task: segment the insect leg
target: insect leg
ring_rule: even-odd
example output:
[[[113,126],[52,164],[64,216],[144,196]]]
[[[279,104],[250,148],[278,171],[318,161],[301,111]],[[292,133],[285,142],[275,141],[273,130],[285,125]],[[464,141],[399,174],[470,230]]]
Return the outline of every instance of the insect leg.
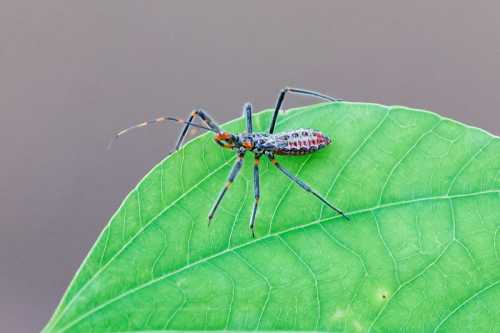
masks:
[[[193,110],[185,123],[186,123],[176,143],[175,150],[178,150],[181,146],[190,126],[194,125],[192,122],[194,117],[198,116],[212,131],[217,132],[222,132],[218,125],[207,112],[201,109]]]
[[[269,133],[273,134],[277,118],[286,94],[288,92],[294,94],[308,96],[316,97],[325,100],[335,102],[342,100],[313,91],[306,90],[297,88],[285,87],[287,88],[282,89],[278,97],[275,108],[272,118],[270,126]]]
[[[342,211],[335,207],[331,204],[323,197],[313,189],[307,184],[294,175],[289,171],[278,163],[278,161],[271,155],[267,155],[273,165],[274,165],[284,174],[290,179],[303,189],[308,192],[312,194],[329,207],[341,215],[348,220],[349,219]]]
[[[218,207],[227,191],[232,184],[239,172],[243,163],[243,159],[245,151],[240,151],[238,154],[238,158],[230,172],[228,179],[225,185],[221,191],[220,192],[209,214],[208,219],[209,219],[208,223],[210,224],[211,221]]]
[[[245,103],[243,110],[246,120],[246,125],[247,133],[249,133],[249,134],[253,133],[252,118],[252,105],[249,103]]]
[[[175,148],[175,150],[178,150],[180,147],[188,131],[189,127],[189,123],[190,123],[193,121],[194,117],[194,113],[193,111],[187,119],[186,124],[183,128],[180,135],[179,135]]]
[[[259,171],[260,153],[259,155],[255,155],[255,160],[253,176],[254,182],[254,203],[251,217],[250,221],[250,225],[249,225],[252,232],[252,237],[255,238],[254,228],[257,209],[260,197]]]

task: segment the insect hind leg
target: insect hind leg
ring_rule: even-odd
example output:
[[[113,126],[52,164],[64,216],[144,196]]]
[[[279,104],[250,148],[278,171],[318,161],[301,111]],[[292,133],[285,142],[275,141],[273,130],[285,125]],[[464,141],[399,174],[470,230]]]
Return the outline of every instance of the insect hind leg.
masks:
[[[273,165],[277,167],[277,169],[287,176],[290,179],[303,189],[316,197],[330,208],[338,213],[343,216],[346,220],[350,220],[348,216],[346,215],[339,209],[334,206],[329,202],[321,195],[312,188],[307,184],[294,175],[288,170],[282,166],[278,162],[273,155],[267,154],[266,155],[270,160]]]
[[[273,114],[269,130],[270,134],[274,133],[277,118],[282,105],[286,95],[288,93],[319,98],[325,100],[333,102],[343,101],[340,99],[336,98],[313,91],[299,88],[285,87],[287,88],[282,89],[277,99],[276,105]]]

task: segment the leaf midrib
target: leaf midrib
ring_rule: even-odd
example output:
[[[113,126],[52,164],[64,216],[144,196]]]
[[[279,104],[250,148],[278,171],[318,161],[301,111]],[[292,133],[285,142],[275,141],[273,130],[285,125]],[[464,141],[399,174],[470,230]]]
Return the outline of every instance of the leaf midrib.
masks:
[[[162,275],[145,283],[143,283],[113,298],[78,317],[60,329],[59,331],[63,332],[85,318],[101,310],[111,304],[123,298],[140,290],[177,274],[203,263],[223,255],[251,245],[255,243],[269,238],[279,236],[294,231],[337,219],[343,217],[338,215],[327,218],[314,220],[308,223],[288,228],[281,231],[269,234],[262,237],[224,250],[204,258],[182,267],[176,270]],[[479,191],[462,194],[450,195],[445,195],[417,198],[418,199],[405,200],[374,206],[353,211],[348,211],[347,214],[351,216],[381,209],[406,205],[427,201],[440,200],[446,200],[492,194],[494,193],[499,194],[500,190],[487,190],[483,191]],[[402,283],[400,287],[404,286],[414,278]]]

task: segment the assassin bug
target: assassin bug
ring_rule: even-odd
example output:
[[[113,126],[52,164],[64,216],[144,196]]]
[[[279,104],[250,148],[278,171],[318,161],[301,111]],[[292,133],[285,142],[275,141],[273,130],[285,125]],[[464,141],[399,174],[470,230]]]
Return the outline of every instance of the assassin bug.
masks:
[[[227,191],[240,171],[243,163],[243,158],[246,152],[253,152],[255,159],[253,171],[254,181],[254,203],[249,225],[252,232],[252,236],[255,237],[254,229],[255,219],[260,197],[259,168],[259,162],[262,155],[266,156],[276,168],[303,189],[316,197],[333,210],[349,220],[343,212],[330,203],[320,194],[285,168],[275,159],[275,155],[302,155],[309,154],[324,148],[332,142],[330,138],[318,130],[310,129],[299,129],[275,134],[276,121],[287,93],[310,96],[333,102],[337,102],[341,100],[317,92],[296,88],[283,88],[278,97],[268,132],[254,132],[252,124],[252,105],[248,103],[244,104],[243,111],[246,121],[246,133],[234,134],[223,130],[206,111],[199,109],[194,110],[186,120],[170,117],[162,117],[127,128],[117,133],[112,141],[130,130],[169,120],[185,124],[177,141],[175,151],[181,147],[190,126],[214,132],[214,141],[222,147],[233,150],[237,153],[237,159],[230,172],[226,183],[220,192],[208,216],[209,224]],[[200,118],[204,125],[192,123],[196,117]]]

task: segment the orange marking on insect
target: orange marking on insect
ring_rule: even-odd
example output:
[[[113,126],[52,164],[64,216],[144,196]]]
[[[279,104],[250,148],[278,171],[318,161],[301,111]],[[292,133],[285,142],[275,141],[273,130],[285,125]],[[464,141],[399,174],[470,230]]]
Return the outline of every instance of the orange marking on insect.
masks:
[[[220,141],[221,140],[227,140],[231,138],[231,134],[227,132],[223,132],[219,133],[216,133],[215,135],[215,139]]]
[[[251,149],[253,146],[252,142],[247,140],[248,141],[244,141],[243,143],[243,146],[247,149]]]

